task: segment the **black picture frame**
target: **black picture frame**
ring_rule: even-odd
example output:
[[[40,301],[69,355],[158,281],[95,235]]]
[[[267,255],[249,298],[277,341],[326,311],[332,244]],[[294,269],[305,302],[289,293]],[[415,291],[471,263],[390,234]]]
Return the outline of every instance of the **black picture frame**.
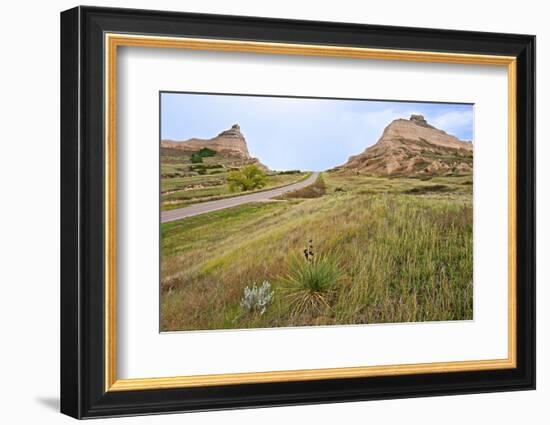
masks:
[[[77,7],[61,13],[61,413],[80,418],[322,403],[535,389],[535,37],[531,35],[474,32],[261,18],[91,7]],[[104,135],[104,36],[106,32],[149,34],[158,35],[356,47],[515,56],[517,60],[517,367],[512,369],[288,382],[111,392],[105,392],[104,291],[104,184],[105,172],[103,139]]]

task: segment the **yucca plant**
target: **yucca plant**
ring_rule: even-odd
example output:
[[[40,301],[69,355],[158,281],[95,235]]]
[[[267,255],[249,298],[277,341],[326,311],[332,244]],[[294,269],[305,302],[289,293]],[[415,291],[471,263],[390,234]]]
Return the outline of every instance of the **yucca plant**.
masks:
[[[313,251],[313,245],[310,239],[303,252],[304,256],[302,257],[295,256],[291,258],[289,265],[289,273],[282,280],[282,288],[294,312],[298,314],[306,312],[319,312],[325,308],[330,308],[329,301],[340,278],[341,274],[338,262],[326,255],[315,255]]]

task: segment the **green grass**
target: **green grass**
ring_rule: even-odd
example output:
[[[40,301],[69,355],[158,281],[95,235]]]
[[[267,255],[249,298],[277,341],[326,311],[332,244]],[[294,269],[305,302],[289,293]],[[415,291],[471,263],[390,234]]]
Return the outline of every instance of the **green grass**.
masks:
[[[302,174],[282,175],[267,175],[265,186],[253,190],[241,192],[232,192],[225,180],[225,174],[217,174],[210,176],[200,176],[196,177],[171,179],[173,186],[169,191],[161,196],[161,206],[162,210],[167,210],[184,207],[196,203],[221,199],[270,189],[294,183],[302,180],[308,177],[310,173],[300,173]],[[198,185],[205,186],[189,190],[177,190],[177,187],[181,187],[187,185]]]
[[[164,260],[181,253],[192,250],[199,250],[206,248],[210,249],[225,241],[227,234],[244,232],[247,226],[254,225],[265,220],[275,214],[290,208],[290,204],[272,202],[274,203],[250,203],[229,209],[225,209],[191,217],[173,222],[163,223],[161,227],[162,248],[161,253]]]
[[[472,255],[472,176],[452,177],[434,177],[427,181],[410,178],[383,178],[324,173],[325,194],[314,198],[301,198],[246,205],[202,215],[162,225],[162,273],[161,327],[163,331],[178,330],[238,328],[453,320],[473,319]],[[307,287],[293,263],[309,239],[313,240],[316,256],[327,258],[337,276],[325,291],[308,291],[322,295],[323,302],[314,303],[315,308],[303,308],[295,301],[302,299]],[[268,280],[275,291],[273,300],[263,315],[243,315],[239,305],[245,287]],[[294,276],[294,286],[289,285],[289,276]]]
[[[231,170],[239,169],[245,163],[239,158],[218,154],[211,156],[202,156],[202,163],[197,164],[191,161],[191,154],[171,149],[162,149],[161,154],[161,210],[169,210],[184,207],[196,203],[236,196],[235,192],[231,192],[227,183],[227,178]],[[253,191],[269,189],[294,183],[303,180],[311,174],[295,170],[291,173],[281,173],[269,172],[264,186]],[[241,194],[252,192],[248,191]]]

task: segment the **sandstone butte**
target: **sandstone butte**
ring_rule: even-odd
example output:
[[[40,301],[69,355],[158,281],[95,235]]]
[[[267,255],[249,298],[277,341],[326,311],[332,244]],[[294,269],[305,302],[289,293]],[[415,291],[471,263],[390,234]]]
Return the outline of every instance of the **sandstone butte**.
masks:
[[[391,122],[384,130],[379,140],[359,154],[350,157],[346,163],[333,169],[338,171],[374,175],[459,175],[472,173],[473,167],[473,144],[467,141],[463,141],[429,124],[422,115],[411,115],[410,119],[398,119]],[[182,141],[162,140],[161,147],[166,148],[194,152],[206,147],[220,153],[240,160],[241,164],[256,164],[264,169],[268,169],[259,160],[250,156],[245,138],[241,132],[238,124],[234,124],[230,129],[223,131],[211,139],[204,139],[194,138]]]
[[[471,142],[463,141],[429,124],[422,115],[412,115],[409,120],[405,119],[398,119],[393,121],[385,128],[381,137],[377,142],[358,155],[351,156],[345,164],[336,168],[336,170],[376,175],[423,175],[468,174],[472,172],[473,166],[473,146]]]
[[[204,139],[194,138],[182,141],[164,140],[161,141],[161,147],[166,148],[178,149],[191,152],[200,150],[205,147],[216,151],[221,154],[226,154],[239,157],[242,159],[252,159],[250,156],[245,138],[241,132],[238,124],[234,124],[230,129],[223,131],[213,138],[209,139]]]

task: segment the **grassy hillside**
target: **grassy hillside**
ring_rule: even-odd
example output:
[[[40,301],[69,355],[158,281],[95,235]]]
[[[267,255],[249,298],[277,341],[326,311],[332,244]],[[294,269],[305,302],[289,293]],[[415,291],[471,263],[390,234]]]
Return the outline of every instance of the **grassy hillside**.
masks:
[[[201,162],[193,162],[193,154],[175,149],[162,148],[161,153],[161,210],[167,210],[184,207],[194,203],[219,199],[239,195],[230,191],[226,180],[228,173],[232,170],[237,169],[252,162],[238,157],[220,154],[201,158]],[[287,173],[267,172],[267,184],[261,189],[263,190],[294,183],[307,177],[310,173]]]
[[[472,177],[435,177],[428,180],[347,175],[329,172],[322,175],[315,185],[319,190],[310,190],[272,202],[249,204],[162,224],[161,302],[161,327],[163,331],[178,330],[372,323],[473,319],[472,259]],[[241,306],[244,290],[268,280],[274,296],[263,312],[247,311]],[[310,242],[314,257],[304,258]],[[218,178],[208,173],[200,178]]]

